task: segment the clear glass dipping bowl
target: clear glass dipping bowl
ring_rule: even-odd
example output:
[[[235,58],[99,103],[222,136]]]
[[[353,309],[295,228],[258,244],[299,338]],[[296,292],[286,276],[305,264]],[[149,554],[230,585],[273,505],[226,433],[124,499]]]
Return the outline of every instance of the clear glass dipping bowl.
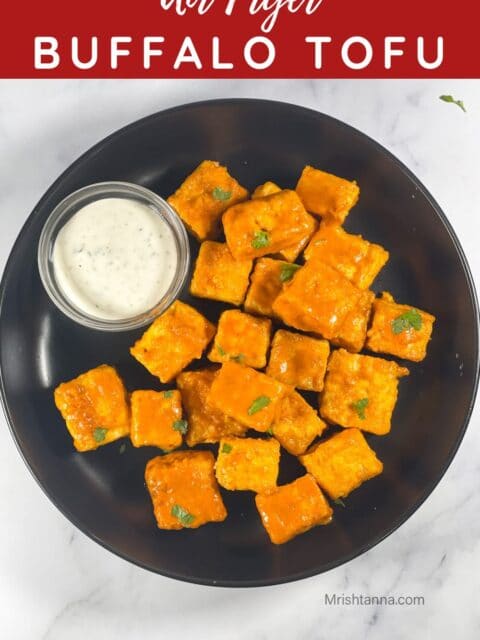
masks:
[[[90,185],[77,190],[65,198],[53,209],[44,226],[39,240],[38,251],[38,267],[43,285],[53,303],[69,318],[88,328],[107,331],[126,331],[141,327],[151,322],[171,305],[178,296],[184,285],[189,271],[190,257],[188,238],[184,225],[172,207],[158,195],[146,188],[138,185],[124,182],[104,182]],[[169,288],[153,308],[133,317],[112,320],[97,317],[87,314],[72,303],[63,292],[56,279],[53,258],[53,250],[58,233],[77,211],[91,202],[105,198],[125,198],[137,201],[147,206],[161,217],[169,226],[175,241],[177,253],[177,268]]]

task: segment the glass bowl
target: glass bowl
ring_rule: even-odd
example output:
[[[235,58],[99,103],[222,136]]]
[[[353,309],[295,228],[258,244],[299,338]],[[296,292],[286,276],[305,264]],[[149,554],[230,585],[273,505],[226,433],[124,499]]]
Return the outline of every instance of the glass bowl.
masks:
[[[190,255],[188,238],[184,225],[172,207],[158,195],[146,188],[132,183],[112,181],[93,184],[82,188],[70,194],[53,209],[44,226],[38,243],[38,268],[43,285],[52,302],[69,318],[88,328],[107,331],[126,331],[141,327],[151,322],[171,305],[178,296],[184,285],[189,271]],[[134,200],[148,206],[153,211],[159,215],[168,226],[174,239],[177,253],[177,262],[176,269],[169,288],[153,307],[135,316],[118,319],[107,319],[88,314],[74,304],[62,290],[56,277],[53,259],[53,252],[57,236],[61,229],[73,216],[79,210],[90,203],[105,198],[120,198]]]

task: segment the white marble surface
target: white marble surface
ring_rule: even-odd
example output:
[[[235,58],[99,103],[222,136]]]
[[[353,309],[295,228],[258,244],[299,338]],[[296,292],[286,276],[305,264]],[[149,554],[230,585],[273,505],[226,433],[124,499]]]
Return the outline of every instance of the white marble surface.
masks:
[[[349,638],[378,640],[417,637],[440,640],[453,637],[471,640],[480,636],[480,608],[477,600],[480,586],[480,463],[480,414],[477,409],[459,453],[438,488],[413,517],[394,534],[364,556],[326,574],[286,586],[245,590],[215,589],[184,584],[150,574],[111,555],[79,532],[52,506],[23,465],[1,416],[0,424],[0,636],[6,640],[149,639],[170,637],[249,640]],[[420,177],[447,213],[462,242],[477,282],[480,278],[480,255],[478,251],[479,206],[480,81],[34,81],[0,81],[0,262],[1,268],[26,216],[47,187],[68,164],[99,139],[124,124],[162,108],[194,100],[216,97],[265,97],[294,102],[329,113],[361,129],[389,148]],[[425,598],[424,606],[324,606],[324,593],[374,595],[417,595]],[[464,99],[468,113],[437,100],[441,93],[451,93]]]

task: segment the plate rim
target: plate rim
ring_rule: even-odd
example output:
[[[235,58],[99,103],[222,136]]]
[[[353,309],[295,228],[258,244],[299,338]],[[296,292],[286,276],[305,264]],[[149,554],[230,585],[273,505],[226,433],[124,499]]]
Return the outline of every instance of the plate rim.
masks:
[[[169,571],[159,570],[132,558],[109,545],[78,520],[68,507],[61,505],[55,497],[41,482],[35,471],[35,465],[27,459],[20,445],[9,409],[5,387],[2,361],[0,355],[0,400],[7,425],[20,457],[44,494],[61,513],[78,529],[89,538],[121,559],[150,572],[183,582],[205,586],[245,588],[280,585],[319,575],[350,562],[376,546],[403,525],[422,505],[433,492],[445,475],[459,449],[469,424],[477,396],[480,373],[479,342],[480,313],[476,288],[470,267],[461,243],[445,213],[427,188],[411,170],[389,150],[370,136],[344,121],[315,109],[280,100],[245,98],[223,98],[188,102],[152,113],[125,125],[109,134],[87,149],[67,167],[47,189],[34,207],[22,226],[11,248],[4,267],[0,283],[0,321],[2,316],[11,267],[17,248],[46,201],[54,195],[67,175],[104,149],[111,141],[129,133],[155,119],[188,109],[206,108],[219,105],[232,106],[261,104],[303,112],[311,117],[329,120],[354,135],[365,139],[394,164],[411,181],[427,200],[447,232],[462,266],[474,314],[474,328],[475,348],[474,353],[475,369],[472,377],[470,400],[460,429],[440,474],[428,484],[417,501],[388,527],[370,541],[354,551],[328,563],[321,569],[313,568],[279,578],[245,580],[213,579],[197,578]]]

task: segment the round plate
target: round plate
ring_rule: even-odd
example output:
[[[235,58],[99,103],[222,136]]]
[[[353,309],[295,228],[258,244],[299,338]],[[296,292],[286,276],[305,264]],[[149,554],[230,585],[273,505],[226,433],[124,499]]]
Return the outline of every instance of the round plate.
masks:
[[[50,499],[81,530],[108,549],[141,566],[167,576],[198,583],[231,586],[253,586],[280,583],[320,573],[363,553],[401,525],[432,491],[450,463],[464,434],[476,393],[478,373],[477,306],[473,284],[463,252],[444,214],[418,180],[393,156],[369,138],[345,124],[317,112],[282,103],[250,100],[225,100],[192,104],[155,114],[116,132],[83,155],[54,183],[31,214],[14,247],[5,271],[1,288],[0,351],[2,396],[8,422],[25,462]],[[425,362],[419,364],[407,363],[412,374],[401,382],[391,435],[368,438],[385,467],[384,473],[349,495],[345,508],[336,507],[331,525],[317,528],[280,547],[271,545],[261,524],[250,492],[222,492],[229,514],[225,522],[178,532],[161,531],[156,528],[143,477],[145,463],[159,451],[152,448],[134,449],[117,442],[90,453],[77,454],[53,401],[54,386],[104,362],[116,365],[129,390],[159,387],[155,379],[129,355],[129,348],[142,330],[118,335],[89,330],[73,323],[53,306],[42,287],[36,265],[37,243],[43,224],[54,206],[67,194],[92,182],[118,180],[138,183],[168,197],[202,159],[216,159],[228,166],[233,176],[250,189],[268,179],[293,188],[305,163],[359,182],[362,198],[347,219],[346,228],[388,248],[391,259],[374,284],[375,291],[390,290],[396,299],[430,311],[438,318]],[[304,473],[294,458],[282,454],[280,483]],[[222,305],[198,299],[195,304],[211,318],[217,318]]]

